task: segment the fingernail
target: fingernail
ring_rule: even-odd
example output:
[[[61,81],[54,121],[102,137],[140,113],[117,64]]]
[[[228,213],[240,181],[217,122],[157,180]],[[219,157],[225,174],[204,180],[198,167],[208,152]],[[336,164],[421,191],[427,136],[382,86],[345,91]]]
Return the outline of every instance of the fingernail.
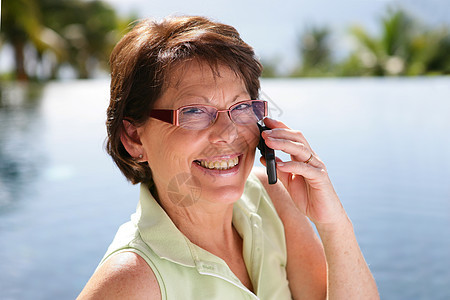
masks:
[[[264,118],[264,122],[267,120],[273,121],[273,119],[268,116],[267,116],[265,117]]]
[[[270,135],[273,133],[272,130],[265,130],[265,132],[264,130],[265,134]]]
[[[276,165],[279,166],[284,166],[284,162],[277,162]]]

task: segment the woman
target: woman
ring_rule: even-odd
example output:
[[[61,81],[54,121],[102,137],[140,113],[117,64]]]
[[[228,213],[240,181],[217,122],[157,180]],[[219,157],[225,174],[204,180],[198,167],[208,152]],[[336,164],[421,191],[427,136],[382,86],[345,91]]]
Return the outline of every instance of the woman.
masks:
[[[147,20],[141,22],[118,43],[111,56],[111,99],[108,111],[108,151],[124,175],[134,184],[140,183],[141,194],[137,211],[128,222],[121,227],[98,268],[80,295],[79,299],[323,299],[378,299],[377,288],[356,241],[351,224],[332,186],[323,163],[313,151],[301,133],[290,129],[280,121],[265,118],[264,123],[273,130],[263,132],[262,136],[269,147],[291,154],[291,161],[277,161],[279,183],[269,185],[264,170],[253,169],[255,150],[260,137],[256,123],[267,115],[266,102],[258,100],[259,78],[262,69],[251,48],[242,41],[234,28],[199,17],[174,17],[158,22]],[[316,235],[308,220],[315,224],[321,240]]]

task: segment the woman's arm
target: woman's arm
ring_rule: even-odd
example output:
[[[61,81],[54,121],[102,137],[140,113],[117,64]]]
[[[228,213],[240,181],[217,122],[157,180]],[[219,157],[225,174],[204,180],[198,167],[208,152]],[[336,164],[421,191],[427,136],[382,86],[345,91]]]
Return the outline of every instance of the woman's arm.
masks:
[[[130,252],[124,252],[115,255],[108,259],[93,275],[77,299],[77,300],[100,299],[116,300],[123,299],[142,300],[140,299],[161,300],[161,295],[159,285],[153,272],[146,262],[137,254]]]
[[[346,218],[340,223],[316,226],[323,243],[327,259],[328,269],[328,299],[379,299],[378,291],[372,275],[365,261],[356,239],[350,219]]]
[[[314,223],[321,238],[326,260],[327,270],[327,299],[379,299],[378,291],[374,280],[361,252],[354,233],[352,225],[331,183],[324,164],[311,148],[301,133],[290,129],[281,122],[271,119],[266,119],[264,123],[273,130],[263,132],[263,137],[269,147],[286,152],[291,155],[291,161],[282,162],[278,159],[277,168],[278,177],[282,183],[267,189],[286,227],[294,233],[287,233],[287,243],[302,243],[301,236],[297,236],[300,231],[294,227],[304,227],[305,216]],[[299,298],[297,293],[293,290],[294,297]],[[302,268],[300,264],[295,268]]]
[[[277,212],[283,223],[285,232],[287,253],[287,264],[286,269],[291,293],[294,299],[325,299],[327,288],[327,275],[325,253],[321,241],[314,231],[310,221],[298,209],[293,202],[283,185],[280,181],[273,185],[269,185],[265,169],[256,167],[253,171],[265,188],[274,205]]]

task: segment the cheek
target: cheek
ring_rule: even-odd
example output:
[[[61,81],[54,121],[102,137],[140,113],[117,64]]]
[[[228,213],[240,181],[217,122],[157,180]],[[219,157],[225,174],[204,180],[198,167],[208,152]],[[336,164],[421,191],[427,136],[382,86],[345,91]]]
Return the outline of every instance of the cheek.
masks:
[[[176,127],[174,130],[162,132],[158,132],[148,138],[146,147],[148,150],[149,164],[150,168],[164,165],[166,170],[170,170],[174,168],[189,168],[193,159],[194,153],[198,152],[204,144],[202,138],[196,135],[196,132],[187,132]]]
[[[245,140],[248,145],[248,146],[250,149],[255,148],[259,142],[260,137],[259,133],[259,129],[258,129],[255,124],[254,128],[253,126],[244,127],[240,132],[240,136]]]
[[[238,137],[233,143],[229,144],[230,149],[234,152],[242,152],[247,155],[247,156],[251,161],[252,154],[254,154],[256,147],[259,142],[259,131],[257,127],[254,128],[250,127],[243,127],[243,126],[238,129]]]

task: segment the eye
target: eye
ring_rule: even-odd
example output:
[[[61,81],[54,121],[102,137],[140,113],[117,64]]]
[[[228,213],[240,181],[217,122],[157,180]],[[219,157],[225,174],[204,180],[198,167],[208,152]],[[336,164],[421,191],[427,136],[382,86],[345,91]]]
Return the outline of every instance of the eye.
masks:
[[[246,110],[251,108],[251,104],[247,102],[243,103],[241,103],[234,107],[233,110],[238,110],[238,111],[242,110]]]
[[[206,113],[206,110],[204,108],[200,107],[188,107],[182,110],[182,112],[183,114],[188,115],[195,115],[202,114]]]

